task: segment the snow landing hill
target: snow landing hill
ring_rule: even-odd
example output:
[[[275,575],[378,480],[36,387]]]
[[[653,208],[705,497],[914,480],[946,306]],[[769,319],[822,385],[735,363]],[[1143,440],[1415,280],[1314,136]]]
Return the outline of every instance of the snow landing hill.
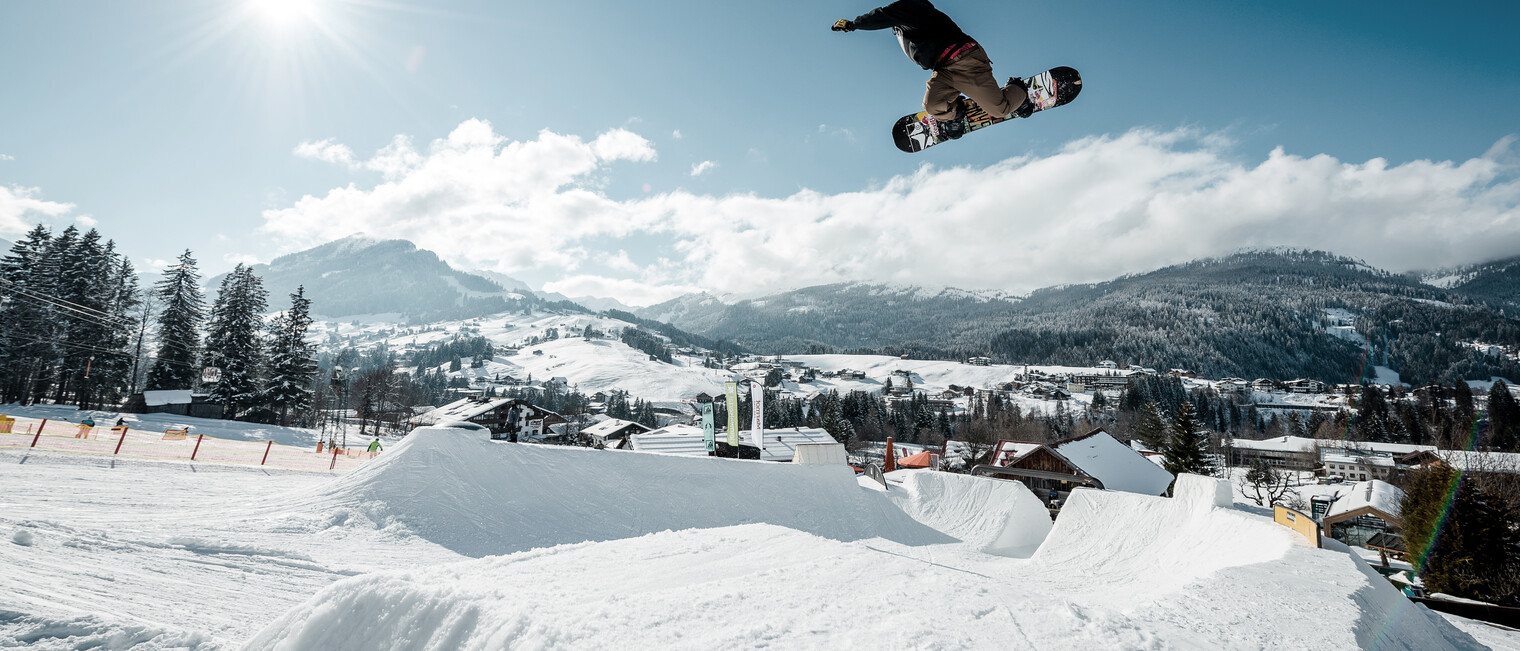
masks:
[[[1515,307],[1497,301],[1514,300],[1520,264],[1512,260],[1445,275],[1441,287],[1374,268],[1358,260],[1315,251],[1267,250],[1191,262],[1099,283],[1048,288],[1017,298],[997,293],[853,283],[812,287],[743,301],[695,294],[638,310],[636,314],[710,337],[729,340],[758,351],[786,354],[865,348],[942,359],[988,356],[1011,363],[1083,365],[1106,359],[1155,368],[1187,368],[1207,377],[1311,378],[1330,383],[1355,381],[1363,367],[1364,347],[1412,384],[1500,376],[1519,381],[1520,325]],[[1495,346],[1510,354],[1494,355]]]

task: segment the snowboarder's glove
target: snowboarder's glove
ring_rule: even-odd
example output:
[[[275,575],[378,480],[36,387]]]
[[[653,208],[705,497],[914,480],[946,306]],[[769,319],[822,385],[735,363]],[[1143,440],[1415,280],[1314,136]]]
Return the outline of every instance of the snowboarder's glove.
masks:
[[[855,30],[854,22],[846,19],[840,19],[833,24],[831,28],[832,31],[841,32],[850,32]]]

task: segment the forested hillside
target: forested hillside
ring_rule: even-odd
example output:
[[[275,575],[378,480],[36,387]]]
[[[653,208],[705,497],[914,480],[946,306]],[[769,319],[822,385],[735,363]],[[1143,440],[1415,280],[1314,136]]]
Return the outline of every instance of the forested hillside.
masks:
[[[729,339],[756,351],[783,353],[868,350],[949,359],[987,354],[1000,362],[1083,365],[1105,359],[1158,368],[1187,368],[1209,377],[1308,377],[1330,382],[1355,382],[1379,364],[1396,369],[1411,383],[1520,376],[1513,354],[1520,349],[1520,321],[1468,293],[1423,284],[1414,278],[1378,270],[1352,259],[1321,252],[1274,250],[1197,261],[1101,283],[1042,289],[1022,299],[952,291],[934,292],[858,284],[820,286],[727,305],[707,297],[688,297],[641,310],[640,316],[664,320],[696,333]],[[1343,319],[1356,328],[1336,327]]]

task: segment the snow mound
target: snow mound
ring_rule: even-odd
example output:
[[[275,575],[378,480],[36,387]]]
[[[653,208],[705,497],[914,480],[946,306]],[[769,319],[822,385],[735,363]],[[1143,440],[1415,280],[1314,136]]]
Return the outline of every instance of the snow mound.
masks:
[[[616,451],[493,442],[478,432],[446,428],[420,428],[385,454],[327,485],[318,500],[320,509],[357,508],[375,522],[402,524],[417,535],[466,556],[478,557],[571,543],[628,538],[661,531],[767,522],[843,541],[880,537],[911,545],[953,542],[951,538],[910,518],[880,494],[860,487],[849,467],[775,463],[628,453]]]
[[[901,490],[891,489],[885,494],[914,519],[963,541],[979,551],[996,555],[1027,558],[1040,546],[1052,528],[1049,512],[1025,485],[1019,482],[924,470],[905,470],[892,474],[901,480]]]
[[[1281,559],[1295,542],[1294,533],[1265,519],[1220,507],[1229,505],[1229,482],[1187,474],[1177,477],[1173,499],[1120,492],[1077,489],[1069,495],[1049,536],[1032,558],[1037,562],[1059,566],[1075,575],[1098,577],[1111,585],[1121,583],[1169,591],[1179,589],[1188,583],[1227,568]]]
[[[1183,476],[1178,499],[1089,490],[1075,491],[1046,541],[1031,559],[1000,558],[957,544],[912,547],[881,539],[843,542],[769,524],[671,531],[358,576],[339,581],[292,608],[248,642],[249,649],[789,648],[826,649],[886,646],[905,648],[1337,648],[1424,649],[1481,648],[1469,637],[1409,600],[1344,548],[1314,549],[1266,518],[1215,506],[1219,489],[1210,479]],[[957,480],[910,479],[923,505],[937,489],[946,497],[988,497]],[[948,509],[921,515],[971,538],[987,533]]]

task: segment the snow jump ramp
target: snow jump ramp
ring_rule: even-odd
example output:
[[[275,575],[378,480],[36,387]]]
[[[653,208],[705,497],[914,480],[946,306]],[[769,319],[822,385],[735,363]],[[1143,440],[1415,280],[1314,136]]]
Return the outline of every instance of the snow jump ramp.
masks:
[[[951,537],[914,520],[876,492],[861,489],[848,466],[787,464],[506,443],[488,440],[482,433],[458,428],[420,428],[382,456],[330,484],[318,501],[322,506],[356,508],[378,524],[400,523],[421,537],[468,557],[498,555],[563,544],[628,538],[668,530],[769,523],[843,541],[880,537],[910,545],[955,542]]]

